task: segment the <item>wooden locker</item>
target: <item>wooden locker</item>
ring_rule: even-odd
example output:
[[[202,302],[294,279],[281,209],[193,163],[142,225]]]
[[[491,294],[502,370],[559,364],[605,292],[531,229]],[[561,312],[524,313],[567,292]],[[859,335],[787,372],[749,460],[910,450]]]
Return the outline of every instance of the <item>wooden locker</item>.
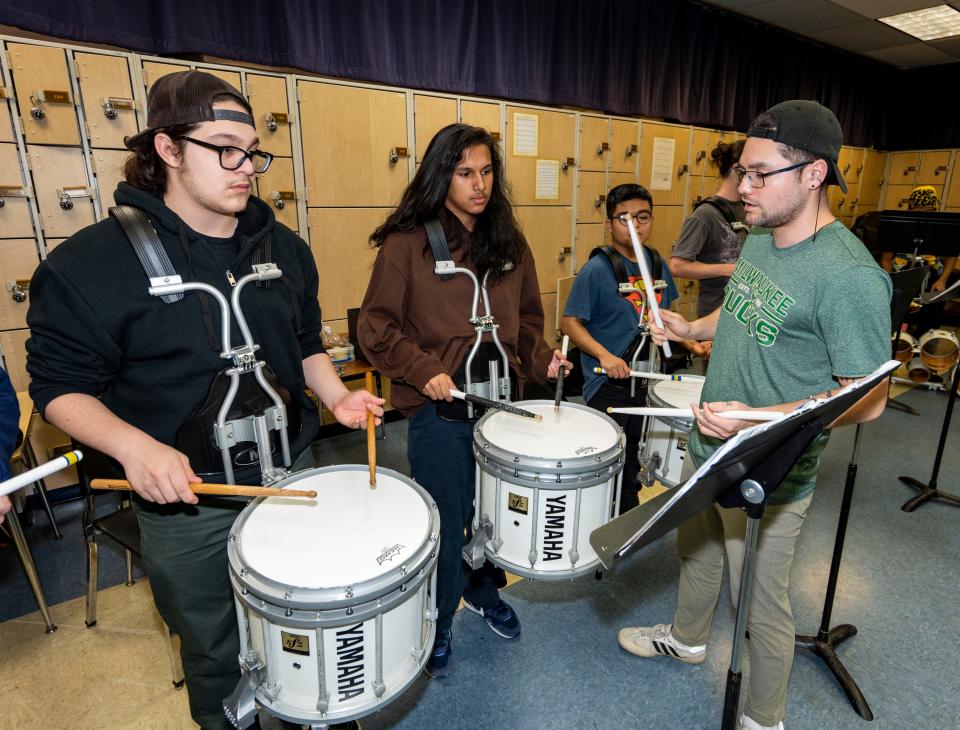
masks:
[[[302,126],[303,147],[308,206],[395,206],[408,181],[406,103],[404,93],[301,80],[298,84],[300,96],[300,118],[310,121]]]
[[[620,119],[612,119],[611,124],[611,150],[610,155],[611,161],[610,172],[631,174],[635,183],[637,166],[639,155],[639,123]]]
[[[683,205],[687,183],[690,174],[689,155],[690,129],[682,126],[643,122],[641,133],[640,184],[649,189],[653,197],[655,206],[666,205]],[[659,150],[657,177],[653,179],[654,156],[655,150]],[[669,147],[672,142],[672,154]]]
[[[573,181],[575,169],[575,117],[573,113],[507,106],[506,138],[504,146],[507,162],[507,174],[513,190],[514,203],[518,205],[571,205],[573,197]],[[532,128],[529,123],[534,120],[536,129],[535,137],[526,137],[526,143],[517,136],[518,123],[521,130]],[[555,174],[557,183],[555,192],[549,182]],[[542,184],[538,198],[538,176]]]
[[[887,153],[868,149],[864,151],[863,164],[863,171],[860,177],[859,197],[859,205],[866,206],[879,206],[881,192],[884,181],[884,175],[887,158]]]
[[[0,206],[0,238],[25,238],[35,236],[31,218],[28,191],[23,182],[16,146],[12,144],[0,144],[0,198],[3,202]]]
[[[579,175],[578,190],[577,223],[602,223],[606,218],[606,191],[605,180],[606,176],[604,172],[581,171]]]
[[[838,218],[842,218],[846,216],[851,215],[853,206],[858,194],[858,185],[850,183],[848,186],[848,192],[844,193],[837,185],[831,185],[828,189],[828,200],[831,212]]]
[[[657,249],[667,261],[670,257],[673,244],[678,238],[684,218],[684,209],[682,205],[674,205],[668,206],[655,204],[653,211],[652,232],[646,244]]]
[[[544,313],[544,330],[543,328],[544,339],[550,346],[558,348],[562,338],[560,334],[558,314],[558,300],[557,291],[541,294],[542,305]],[[556,282],[552,285],[556,288]]]
[[[916,186],[912,184],[907,185],[887,185],[882,208],[894,210],[908,210],[908,196]],[[942,197],[943,189],[943,185],[933,185],[937,192],[938,197]]]
[[[45,235],[53,237],[65,237],[94,222],[94,211],[81,148],[49,147],[34,145],[29,147],[28,152],[31,163],[36,198]]]
[[[837,162],[840,173],[844,180],[849,184],[852,180],[851,173],[854,168],[853,157],[853,152],[852,148],[846,146],[842,146],[838,158]]]
[[[203,68],[196,69],[205,72],[217,77],[231,85],[238,91],[242,93],[242,84],[241,77],[239,72],[228,71],[220,69]]]
[[[456,99],[431,96],[416,94],[414,99],[415,159],[417,163],[421,161],[429,143],[437,132],[444,127],[457,122],[457,104]]]
[[[891,185],[914,185],[919,164],[919,152],[898,152],[890,153],[891,162],[889,176],[887,182]]]
[[[921,152],[919,167],[916,180],[916,185],[926,185],[943,186],[947,178],[950,167],[951,150],[938,150]]]
[[[841,173],[848,185],[859,183],[864,167],[864,156],[865,150],[861,148],[843,147],[841,150],[841,158],[838,163]],[[843,155],[846,150],[846,156]]]
[[[96,148],[125,149],[124,138],[139,132],[127,58],[123,57],[76,52],[73,57],[79,74],[79,83],[91,147]]]
[[[610,127],[609,119],[604,117],[598,117],[582,114],[580,118],[580,130],[579,149],[577,158],[580,170],[606,172],[608,165],[608,161],[611,156]]]
[[[556,307],[557,315],[557,327],[561,335],[561,340],[563,334],[561,324],[572,287],[576,277],[572,276],[562,278],[557,281],[557,303]],[[575,366],[580,366],[579,361],[571,359]],[[569,349],[572,349],[572,343]]]
[[[313,208],[308,211],[311,231],[311,248],[320,273],[319,298],[323,320],[346,319],[348,309],[360,307],[366,290],[377,251],[369,246],[369,235],[384,221],[392,210],[384,208]]]
[[[35,239],[22,239],[0,240],[0,330],[26,328],[26,313],[29,306],[30,280],[40,260]]]
[[[142,66],[145,85],[148,92],[154,82],[158,79],[170,73],[187,71],[191,70],[190,65],[182,64],[163,63],[151,61],[144,61]]]
[[[610,178],[609,187],[607,191],[621,184],[638,184],[638,177],[636,173],[624,172],[611,172],[609,178]]]
[[[571,238],[571,224],[572,208],[568,206],[515,206],[514,212],[523,229],[526,238],[534,255],[541,292],[545,291],[545,286],[553,286],[557,279],[571,275],[574,263],[573,248]]]
[[[586,223],[577,223],[576,228],[575,259],[575,273],[580,271],[589,258],[590,252],[595,248],[609,243],[609,238],[604,224]]]
[[[59,145],[80,145],[80,139],[67,59],[63,48],[14,43],[8,43],[7,48],[10,60],[17,100],[19,105],[25,138],[29,143]]]
[[[262,149],[277,156],[292,157],[291,135],[289,111],[285,78],[247,73],[247,87],[248,99],[252,107],[257,131]]]
[[[690,168],[690,173],[693,178],[705,175],[708,169],[716,169],[709,165],[710,153],[713,148],[708,146],[710,141],[710,130],[699,128],[693,128],[691,138],[692,144]]]
[[[954,160],[952,174],[943,199],[942,204],[944,210],[960,207],[960,162],[957,161],[960,159],[960,154],[956,154]]]
[[[857,210],[859,203],[859,183],[848,183],[848,191],[843,202],[840,209],[841,213],[840,218],[848,227],[852,224],[853,220],[857,214]]]
[[[275,158],[266,172],[257,176],[257,184],[259,192],[259,197],[271,206],[278,221],[295,231],[299,231],[299,226],[297,214],[297,201],[300,197],[295,188],[292,158]]]
[[[13,90],[7,87],[3,86],[3,81],[0,77],[0,143],[9,142],[13,142],[15,139],[11,117],[11,102],[6,100],[13,96]]]
[[[54,426],[43,420],[38,413],[34,413],[31,422],[31,444],[38,460],[42,463],[53,459],[69,449],[71,444],[70,437],[65,434]],[[48,490],[77,484],[78,480],[76,467],[72,466],[44,478]]]
[[[120,181],[124,180],[122,169],[125,162],[130,155],[130,151],[92,149],[91,153],[94,169],[97,179],[98,194],[101,212],[101,219],[107,218],[109,208],[115,205],[114,194]]]
[[[0,331],[0,350],[3,356],[3,363],[15,391],[20,392],[28,390],[30,380],[26,368],[26,354],[25,343],[29,336],[29,329],[12,330]]]
[[[57,239],[45,238],[45,248],[48,254],[54,250],[58,246],[68,239]]]
[[[460,104],[460,121],[466,124],[482,127],[492,134],[496,139],[500,139],[500,105],[496,103],[481,102],[469,100],[462,100]]]

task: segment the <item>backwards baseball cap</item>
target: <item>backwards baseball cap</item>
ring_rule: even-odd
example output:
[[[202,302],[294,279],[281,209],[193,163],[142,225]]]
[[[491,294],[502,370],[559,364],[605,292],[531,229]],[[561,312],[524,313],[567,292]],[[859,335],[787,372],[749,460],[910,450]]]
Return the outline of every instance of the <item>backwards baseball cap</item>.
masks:
[[[127,147],[131,149],[155,130],[181,125],[199,124],[206,121],[227,120],[245,123],[255,127],[251,106],[237,89],[225,81],[211,74],[200,71],[185,71],[165,75],[156,81],[151,87],[148,97],[147,129],[124,140]],[[213,105],[215,97],[228,96],[245,109],[246,113],[228,109],[215,109]]]
[[[747,132],[748,137],[764,138],[808,152],[817,158],[826,160],[828,168],[826,184],[836,184],[846,193],[847,186],[839,170],[837,163],[842,143],[842,132],[839,122],[831,110],[814,101],[802,100],[790,100],[776,105],[756,119]],[[762,125],[757,125],[757,120],[763,120]],[[768,124],[771,117],[774,124]]]

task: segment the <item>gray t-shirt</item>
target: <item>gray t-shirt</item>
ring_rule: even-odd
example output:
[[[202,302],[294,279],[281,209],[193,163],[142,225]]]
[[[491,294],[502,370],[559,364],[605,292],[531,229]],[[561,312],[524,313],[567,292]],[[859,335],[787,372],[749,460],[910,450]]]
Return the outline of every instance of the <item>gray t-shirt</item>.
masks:
[[[672,256],[704,263],[732,263],[738,260],[743,242],[746,237],[746,230],[735,232],[727,219],[713,204],[704,202],[699,205],[684,222],[678,239],[673,246]],[[723,299],[723,291],[728,279],[724,277],[701,279],[697,307],[697,316],[702,317],[719,307]],[[744,222],[745,213],[742,204],[731,202],[729,206],[738,222]]]
[[[702,401],[741,401],[754,408],[800,400],[837,387],[835,378],[857,378],[869,374],[890,358],[890,301],[893,288],[889,276],[879,268],[863,244],[843,225],[836,221],[820,229],[817,235],[790,247],[778,250],[769,231],[756,231],[747,238],[735,270],[726,288],[710,363],[702,393]],[[821,451],[827,443],[825,433],[814,442],[769,501],[770,505],[799,501],[813,490]],[[695,463],[701,464],[722,442],[702,435],[695,428],[688,447]]]

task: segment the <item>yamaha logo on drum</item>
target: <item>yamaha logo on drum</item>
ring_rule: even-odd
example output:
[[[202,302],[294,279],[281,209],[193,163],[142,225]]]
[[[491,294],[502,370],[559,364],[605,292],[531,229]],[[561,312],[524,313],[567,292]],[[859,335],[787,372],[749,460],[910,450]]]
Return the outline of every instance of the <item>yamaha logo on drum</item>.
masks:
[[[364,626],[362,622],[354,626],[340,630],[336,632],[337,674],[337,687],[341,703],[363,694],[365,690],[364,639]]]
[[[377,559],[378,564],[381,565],[385,562],[392,559],[400,554],[400,552],[405,546],[398,544],[388,548],[385,547]]]
[[[544,561],[558,560],[562,558],[562,553],[565,531],[566,501],[567,494],[559,495],[561,496],[546,498],[546,505],[543,547]]]

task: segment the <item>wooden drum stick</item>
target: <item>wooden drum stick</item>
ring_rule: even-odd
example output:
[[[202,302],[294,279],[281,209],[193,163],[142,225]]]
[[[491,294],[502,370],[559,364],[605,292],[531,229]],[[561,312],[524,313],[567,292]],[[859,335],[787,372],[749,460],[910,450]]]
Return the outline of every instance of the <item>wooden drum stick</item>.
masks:
[[[372,490],[376,488],[376,445],[375,416],[368,408],[366,416],[367,420],[366,426],[367,436],[367,449],[369,469],[370,474],[369,481]],[[374,386],[372,373],[368,371],[365,375],[365,387],[368,392],[374,394]]]
[[[315,498],[318,494],[313,490],[300,490],[279,488],[206,483],[190,483],[190,488],[195,494],[202,495],[235,496],[266,497],[296,497]],[[126,480],[114,479],[93,479],[90,484],[93,489],[110,490],[132,490],[130,482]]]

